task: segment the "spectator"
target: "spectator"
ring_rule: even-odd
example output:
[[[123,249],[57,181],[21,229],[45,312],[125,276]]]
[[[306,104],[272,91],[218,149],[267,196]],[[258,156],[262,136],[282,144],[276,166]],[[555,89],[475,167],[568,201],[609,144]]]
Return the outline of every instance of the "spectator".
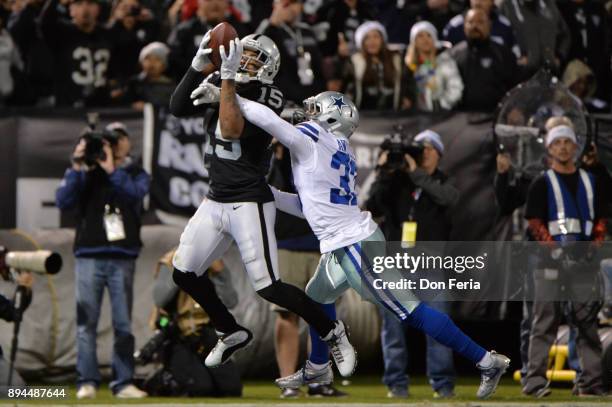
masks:
[[[571,38],[567,27],[554,1],[550,0],[504,0],[500,8],[500,12],[509,19],[513,28],[522,57],[518,60],[518,64],[525,67],[527,76],[533,74],[546,63],[550,63],[553,68],[558,70],[567,58],[570,48]]]
[[[24,64],[24,80],[21,84],[18,97],[11,100],[12,104],[33,104],[44,98],[49,98],[53,92],[53,73],[49,67],[53,62],[53,55],[48,47],[38,34],[36,19],[42,10],[43,0],[25,0],[15,2],[7,24],[7,28],[18,48]]]
[[[597,88],[597,82],[591,69],[586,64],[577,59],[570,62],[567,66],[563,74],[562,81],[564,85],[568,87],[571,92],[580,100],[589,111],[608,111],[608,104],[604,101],[600,99],[594,98]]]
[[[141,72],[130,79],[125,87],[117,90],[113,93],[113,97],[121,102],[130,104],[136,110],[142,111],[145,103],[149,103],[159,106],[167,106],[171,95],[176,85],[174,81],[165,75],[165,73],[168,63],[169,48],[163,43],[159,42],[153,42],[144,47],[140,52],[139,59],[142,68]]]
[[[410,32],[410,44],[404,62],[407,69],[407,77],[415,82],[415,89],[412,104],[422,111],[430,111],[450,110],[460,101],[463,90],[463,83],[455,61],[450,57],[449,53],[444,51],[439,53],[438,48],[439,44],[435,27],[430,22],[422,21],[414,25]]]
[[[379,22],[370,21],[359,26],[355,36],[359,51],[353,54],[350,59],[346,87],[346,92],[354,102],[359,109],[368,110],[392,110],[407,109],[411,107],[411,100],[402,97],[402,64],[401,57],[396,53],[389,50],[386,43],[387,34],[383,26]]]
[[[107,127],[108,133],[103,140],[90,133],[81,138],[74,150],[72,167],[67,170],[61,184],[56,193],[56,204],[61,210],[76,208],[77,228],[74,242],[77,315],[77,399],[94,398],[101,380],[96,354],[97,325],[105,286],[109,289],[114,335],[111,390],[117,398],[141,398],[147,395],[131,384],[134,368],[134,337],[131,332],[131,317],[135,264],[142,244],[140,239],[141,211],[144,196],[148,193],[150,180],[146,172],[131,160],[129,154],[131,145],[124,125],[116,123]]]
[[[464,86],[461,104],[462,108],[467,110],[493,112],[502,96],[517,83],[517,71],[516,58],[509,49],[492,41],[490,34],[491,24],[488,14],[480,9],[471,9],[466,13],[465,24],[465,35],[466,39],[451,49],[450,54],[456,62],[460,72]]]
[[[315,36],[309,25],[301,21],[302,10],[303,6],[302,0],[275,0],[272,13],[268,19],[262,21],[256,32],[267,36],[272,39],[279,49],[281,58],[281,66],[275,81],[287,100],[301,105],[302,101],[308,97],[320,93],[326,89],[323,73],[322,56]]]
[[[138,0],[118,0],[114,8],[110,21],[110,28],[116,41],[115,44],[116,47],[113,53],[113,79],[123,82],[138,72],[138,56],[142,48],[147,44],[157,39],[160,27],[151,10],[142,6]]]
[[[240,38],[250,33],[249,29],[229,14],[229,0],[198,0],[198,8],[195,16],[190,19],[179,24],[172,30],[167,42],[170,47],[171,52],[169,58],[170,64],[169,71],[174,79],[181,78],[186,69],[190,66],[190,62],[198,47],[205,33],[221,22],[225,21],[230,23],[237,31]]]
[[[523,393],[537,397],[547,396],[550,392],[546,373],[550,348],[555,340],[562,315],[562,302],[551,300],[559,298],[557,293],[566,288],[570,297],[576,286],[578,277],[583,285],[586,278],[591,279],[593,285],[597,284],[597,264],[589,260],[595,248],[604,240],[606,231],[607,204],[601,178],[594,178],[592,173],[576,167],[577,139],[572,127],[561,125],[548,130],[545,143],[550,159],[550,169],[535,179],[528,191],[525,215],[531,236],[540,243],[546,254],[541,255],[534,273],[533,321],[531,328],[527,373],[523,380]],[[581,300],[571,300],[569,324],[578,329],[576,342],[580,364],[577,381],[578,395],[603,395],[601,355],[602,350],[597,328],[598,303]],[[576,242],[592,242],[587,249]],[[552,278],[551,270],[556,270],[560,278]],[[583,250],[571,250],[570,242],[574,242],[574,248]],[[555,242],[566,242],[563,247]]]
[[[409,43],[410,37],[407,28],[412,26],[415,22],[422,21],[431,21],[438,31],[442,30],[452,17],[463,10],[464,6],[464,0],[426,0],[408,1],[386,0],[375,0],[371,2],[376,6],[378,13],[378,19],[387,29],[389,36],[389,43],[395,45],[404,45]]]
[[[325,38],[321,43],[320,48],[324,57],[334,56],[338,53],[339,41],[340,35],[348,45],[350,54],[355,52],[358,48],[355,42],[355,32],[360,25],[365,21],[374,19],[374,13],[367,1],[361,0],[331,0],[317,11],[317,15],[316,22],[321,23],[326,22],[329,26],[326,32]]]
[[[609,38],[610,30],[607,13],[602,2],[594,1],[573,0],[569,1],[558,2],[559,9],[573,36],[569,53],[568,60],[578,59],[590,67],[594,74],[597,88],[596,95],[600,99],[610,103],[610,90],[612,86],[610,79],[610,43]]]
[[[33,278],[30,272],[21,271],[16,280],[17,288],[22,294],[21,305],[20,310],[16,309],[14,301],[9,300],[0,294],[0,318],[8,322],[13,322],[17,312],[23,313],[28,307],[32,300],[32,292],[31,288],[33,283]],[[8,377],[10,373],[9,366],[3,358],[3,351],[0,346],[0,382],[4,386],[6,386],[8,382]],[[13,370],[11,385],[18,387],[24,387],[26,384],[16,370]]]
[[[16,86],[16,76],[18,73],[14,70],[21,71],[23,68],[23,63],[18,49],[12,38],[11,34],[5,29],[6,17],[9,15],[0,16],[0,106],[4,105],[5,101],[12,96]]]
[[[470,9],[479,9],[483,11],[488,15],[491,22],[491,40],[512,50],[516,58],[520,58],[520,50],[516,42],[515,36],[510,22],[507,18],[500,14],[495,5],[493,0],[470,0]],[[444,40],[451,42],[453,46],[465,40],[464,15],[466,13],[461,13],[452,18],[444,28],[442,36]]]
[[[54,58],[54,87],[55,103],[60,106],[99,106],[109,103],[109,74],[108,70],[115,43],[111,31],[98,24],[98,17],[100,13],[100,5],[97,0],[73,0],[69,6],[71,21],[61,20],[58,9],[58,0],[47,0],[40,17],[40,27],[44,39],[53,52]]]
[[[389,158],[389,151],[382,151],[379,160],[376,180],[372,186],[370,199],[366,202],[366,208],[371,211],[373,216],[384,216],[382,229],[388,241],[405,241],[405,228],[412,223],[416,228],[416,237],[410,243],[417,241],[449,241],[451,226],[448,210],[457,200],[459,195],[458,190],[447,182],[447,176],[438,169],[438,163],[444,151],[444,146],[438,134],[430,130],[425,130],[414,137],[414,142],[423,146],[423,151],[420,157],[413,157],[408,154],[401,158],[403,162],[400,168],[395,167]],[[389,397],[406,397],[408,393],[408,379],[406,373],[408,355],[405,330],[401,323],[388,312],[383,312],[382,343],[385,370],[383,382],[389,387]],[[454,397],[454,371],[452,350],[427,336],[427,374],[436,396],[442,398]],[[428,304],[443,312],[448,312],[448,302],[436,301]]]
[[[324,75],[327,80],[327,90],[342,91],[343,85],[341,68],[346,64],[348,59],[357,49],[355,42],[355,31],[363,22],[374,19],[371,7],[363,0],[333,0],[322,6],[317,12],[316,21],[318,26],[325,26],[323,39],[319,38],[321,52],[323,56],[323,69]]]

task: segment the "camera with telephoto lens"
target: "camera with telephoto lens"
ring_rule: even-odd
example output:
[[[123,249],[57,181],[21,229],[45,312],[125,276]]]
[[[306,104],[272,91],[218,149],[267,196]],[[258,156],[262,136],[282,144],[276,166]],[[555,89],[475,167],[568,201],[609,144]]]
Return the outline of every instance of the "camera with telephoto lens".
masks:
[[[398,170],[404,167],[405,163],[404,155],[409,154],[415,161],[420,162],[425,147],[422,144],[412,141],[412,138],[405,134],[402,126],[395,126],[395,132],[386,137],[380,147],[381,151],[388,151],[387,160],[383,167],[384,168],[390,170]]]
[[[137,365],[145,365],[153,361],[160,352],[161,352],[173,337],[175,324],[167,317],[162,315],[159,318],[156,323],[157,328],[151,338],[138,350],[134,354],[134,360]]]
[[[4,246],[0,246],[0,277],[8,281],[11,277],[11,269],[17,272],[22,271],[28,271],[40,274],[56,274],[62,269],[62,256],[58,253],[46,250],[24,251],[11,251]]]

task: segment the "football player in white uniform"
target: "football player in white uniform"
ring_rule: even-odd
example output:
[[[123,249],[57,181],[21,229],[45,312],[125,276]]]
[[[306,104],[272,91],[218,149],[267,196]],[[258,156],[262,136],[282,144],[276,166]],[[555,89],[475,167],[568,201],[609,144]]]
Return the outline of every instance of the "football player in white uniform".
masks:
[[[481,382],[476,396],[484,400],[493,394],[510,361],[505,355],[487,351],[462,332],[448,316],[424,304],[407,290],[401,298],[388,290],[377,290],[372,282],[377,277],[371,268],[373,258],[384,253],[384,245],[363,243],[385,241],[383,234],[371,218],[371,213],[358,209],[355,188],[356,163],[348,140],[358,125],[359,117],[356,107],[345,95],[337,92],[325,92],[304,101],[305,114],[309,121],[293,126],[262,104],[244,99],[222,86],[220,98],[222,104],[233,97],[237,100],[243,115],[247,121],[263,129],[290,149],[295,186],[299,194],[288,194],[273,189],[277,206],[283,211],[306,218],[320,242],[322,258],[317,271],[306,288],[306,293],[318,303],[331,304],[350,286],[363,297],[371,299],[397,316],[402,322],[415,327],[474,362],[481,371]],[[328,363],[318,371],[307,365],[294,374],[277,380],[278,386],[292,388],[329,378],[332,373]],[[204,84],[193,92],[194,104],[218,97],[218,89]],[[222,69],[232,66],[231,55],[223,61]]]

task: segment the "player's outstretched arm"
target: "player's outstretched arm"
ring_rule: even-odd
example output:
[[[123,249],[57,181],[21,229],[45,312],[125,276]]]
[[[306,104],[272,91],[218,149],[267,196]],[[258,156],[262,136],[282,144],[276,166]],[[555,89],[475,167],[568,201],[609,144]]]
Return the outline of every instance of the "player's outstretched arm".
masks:
[[[312,154],[312,148],[308,138],[303,135],[299,130],[276,114],[273,110],[263,104],[246,99],[239,96],[236,96],[240,109],[245,119],[256,126],[264,130],[278,140],[290,150],[293,157],[302,162],[308,160]]]
[[[302,207],[299,198],[297,194],[290,193],[281,191],[274,187],[270,185],[269,186],[275,198],[275,205],[278,209],[291,215],[305,219],[305,217],[302,211]]]
[[[201,42],[189,68],[171,96],[170,105],[170,112],[175,116],[179,117],[192,116],[202,111],[202,106],[193,106],[190,95],[198,86],[201,83],[203,76],[206,77],[216,70],[214,66],[210,61],[209,54],[213,51],[207,46],[210,39],[210,31],[206,33]]]
[[[222,137],[228,139],[239,139],[244,129],[244,120],[236,99],[235,77],[240,64],[243,49],[242,44],[238,38],[230,41],[229,52],[226,56],[225,48],[222,44],[219,48],[222,61],[220,72],[222,81],[220,98],[219,123]]]

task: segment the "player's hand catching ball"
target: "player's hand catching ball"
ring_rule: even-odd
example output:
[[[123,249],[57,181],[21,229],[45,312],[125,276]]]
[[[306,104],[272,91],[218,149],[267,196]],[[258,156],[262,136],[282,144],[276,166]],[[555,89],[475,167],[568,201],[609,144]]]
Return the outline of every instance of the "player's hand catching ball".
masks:
[[[198,71],[202,71],[207,65],[211,63],[210,59],[210,55],[213,50],[209,48],[210,34],[210,29],[204,36],[201,41],[196,53],[192,61],[191,65],[194,70]]]
[[[229,52],[227,55],[225,52],[225,47],[222,45],[219,46],[219,50],[222,62],[220,70],[221,80],[234,80],[237,72],[240,67],[241,60],[243,51],[243,46],[239,38],[236,38],[230,41],[229,48]]]
[[[198,106],[204,104],[217,103],[220,99],[220,88],[210,83],[206,79],[191,93],[190,97],[193,101],[193,106]]]

